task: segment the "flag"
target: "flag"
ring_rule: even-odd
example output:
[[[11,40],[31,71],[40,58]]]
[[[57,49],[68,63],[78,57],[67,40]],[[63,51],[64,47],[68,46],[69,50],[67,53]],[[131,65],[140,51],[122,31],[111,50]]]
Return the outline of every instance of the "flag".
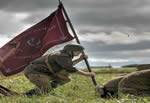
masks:
[[[63,15],[61,6],[60,5],[56,11],[55,11],[49,16],[40,22],[28,29],[23,32],[7,43],[2,47],[0,49],[0,70],[5,76],[9,76],[17,73],[23,71],[26,66],[32,61],[41,56],[50,48],[56,45],[64,43],[68,41],[71,41],[74,37],[71,36],[67,28],[66,22]]]

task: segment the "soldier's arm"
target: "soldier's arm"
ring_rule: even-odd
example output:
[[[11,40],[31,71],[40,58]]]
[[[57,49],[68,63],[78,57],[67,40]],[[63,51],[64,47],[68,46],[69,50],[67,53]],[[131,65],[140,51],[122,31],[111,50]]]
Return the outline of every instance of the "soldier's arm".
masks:
[[[81,61],[83,60],[85,59],[83,58],[88,59],[88,56],[86,55],[82,55],[77,59],[73,60],[73,65],[75,65]]]
[[[79,70],[78,69],[77,73],[82,75],[85,76],[95,76],[95,73],[93,72],[86,72]]]

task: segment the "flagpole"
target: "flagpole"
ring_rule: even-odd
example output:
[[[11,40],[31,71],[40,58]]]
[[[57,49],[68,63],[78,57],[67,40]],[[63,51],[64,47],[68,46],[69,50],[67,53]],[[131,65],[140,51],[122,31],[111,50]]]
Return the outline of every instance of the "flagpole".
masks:
[[[65,16],[66,16],[66,18],[69,24],[74,36],[75,36],[75,38],[78,44],[80,44],[80,41],[76,33],[70,20],[64,7],[61,1],[59,0],[59,6],[61,6]],[[84,60],[87,66],[89,72],[93,72],[92,71],[89,64],[88,60],[84,58]],[[94,85],[97,86],[96,80],[95,80],[94,76],[91,76],[92,80]],[[85,55],[84,51],[83,50],[82,54]]]

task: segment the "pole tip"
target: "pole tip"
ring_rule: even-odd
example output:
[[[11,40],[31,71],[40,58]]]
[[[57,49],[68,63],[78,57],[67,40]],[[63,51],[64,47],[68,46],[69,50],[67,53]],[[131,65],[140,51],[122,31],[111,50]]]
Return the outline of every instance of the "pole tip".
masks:
[[[60,6],[61,4],[62,6],[62,4],[61,0],[58,0]]]
[[[62,3],[60,2],[62,1],[58,0],[59,3]]]

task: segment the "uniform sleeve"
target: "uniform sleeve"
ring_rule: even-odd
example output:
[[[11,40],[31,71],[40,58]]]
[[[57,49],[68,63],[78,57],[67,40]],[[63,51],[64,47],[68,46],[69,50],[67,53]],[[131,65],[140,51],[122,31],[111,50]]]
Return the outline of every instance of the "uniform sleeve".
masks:
[[[74,67],[73,66],[71,58],[66,56],[57,56],[55,59],[56,63],[61,67],[67,71],[71,73],[77,72],[77,69]]]

